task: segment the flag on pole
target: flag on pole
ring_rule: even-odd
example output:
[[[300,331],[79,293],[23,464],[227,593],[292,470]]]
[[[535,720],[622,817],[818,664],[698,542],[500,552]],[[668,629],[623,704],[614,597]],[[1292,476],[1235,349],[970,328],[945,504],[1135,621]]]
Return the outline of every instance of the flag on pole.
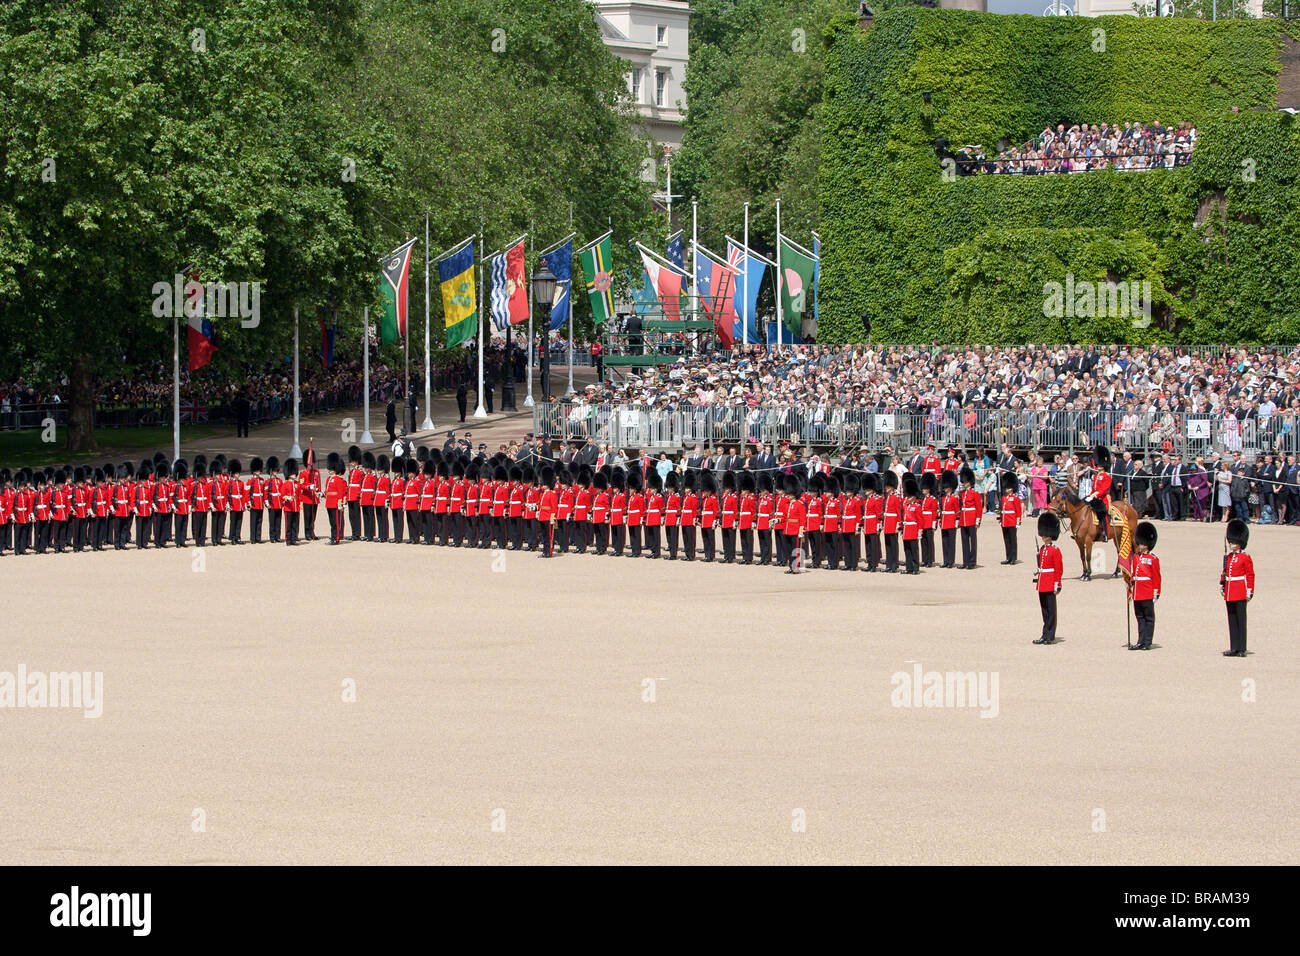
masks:
[[[777,235],[780,246],[781,274],[778,283],[785,325],[795,335],[801,333],[803,316],[813,306],[814,278],[818,260],[816,255],[784,235]]]
[[[608,232],[579,251],[579,259],[585,279],[593,316],[593,322],[597,325],[614,318],[614,303],[612,287],[612,232]]]
[[[326,317],[327,307],[322,305],[318,309],[318,322],[321,333],[321,350],[323,366],[327,370],[332,363],[337,322],[337,314],[333,316],[329,325],[326,324]]]
[[[450,348],[472,338],[478,331],[473,269],[474,261],[473,236],[436,261],[437,265],[444,311],[446,346]]]
[[[636,248],[640,252],[645,273],[656,290],[665,319],[680,319],[681,297],[687,276],[684,270],[677,267],[659,257],[640,243],[636,243]]]
[[[735,280],[735,308],[737,320],[734,338],[755,343],[760,343],[757,321],[757,300],[764,276],[768,267],[775,268],[775,263],[750,249],[746,250],[742,243],[728,236],[728,263],[734,263],[741,272]],[[748,327],[748,336],[744,334],[744,327]],[[747,288],[745,277],[747,273],[748,277]]]
[[[815,264],[813,278],[813,305],[814,321],[818,321],[818,299],[820,268],[820,235],[815,231],[811,233],[813,240],[813,252],[815,260]]]
[[[562,329],[569,320],[571,303],[570,294],[572,275],[573,243],[571,235],[554,248],[540,256],[550,271],[556,278],[555,292],[551,308],[549,330],[554,331]]]
[[[667,257],[669,262],[680,269],[684,269],[683,243],[682,238],[682,231],[679,230],[668,238],[667,249]]]
[[[507,247],[505,251],[491,260],[491,282],[490,301],[494,330],[504,333],[509,326],[527,321],[529,314],[528,292],[525,271],[525,235]]]
[[[659,301],[658,294],[649,277],[643,271],[640,286],[636,285],[630,271],[625,270],[625,277],[632,292],[635,312],[640,315],[645,315],[659,310]]]
[[[409,265],[416,239],[410,239],[383,259],[380,286],[383,295],[383,311],[381,317],[381,344],[387,344],[407,335]]]
[[[727,349],[733,347],[735,339],[734,334],[738,317],[736,310],[736,283],[740,275],[740,254],[738,249],[733,250],[733,260],[727,263],[698,244],[694,244],[697,288],[700,302],[706,313],[713,321],[719,339]]]
[[[183,290],[185,299],[184,309],[187,327],[188,365],[189,371],[194,371],[208,364],[217,349],[213,342],[214,332],[212,323],[206,314],[205,289],[199,282],[199,272],[196,268],[186,273],[187,281]]]

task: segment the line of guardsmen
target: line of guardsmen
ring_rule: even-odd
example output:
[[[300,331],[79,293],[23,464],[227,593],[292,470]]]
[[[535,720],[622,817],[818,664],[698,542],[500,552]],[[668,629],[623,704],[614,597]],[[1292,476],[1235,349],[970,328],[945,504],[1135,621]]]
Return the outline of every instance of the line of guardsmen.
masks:
[[[334,545],[349,533],[352,540],[537,551],[545,556],[573,552],[765,565],[788,565],[795,552],[806,551],[811,567],[913,574],[936,564],[935,531],[939,532],[943,567],[976,568],[977,530],[983,518],[983,499],[970,468],[923,474],[816,472],[810,478],[764,471],[694,471],[662,477],[652,468],[577,468],[548,464],[538,472],[501,454],[468,461],[464,455],[420,447],[413,456],[391,459],[352,447],[346,458],[331,452],[323,496]],[[1001,516],[1008,564],[1018,563],[1015,534],[1023,514],[1012,476],[1006,475]],[[956,564],[959,537],[962,564]]]
[[[244,544],[244,517],[248,516],[248,543],[262,543],[265,523],[270,543],[298,544],[300,521],[308,540],[315,538],[315,515],[319,500],[319,471],[289,458],[282,469],[277,457],[251,459],[247,476],[239,460],[216,455],[210,464],[204,455],[195,455],[192,469],[184,458],[170,463],[159,453],[151,460],[114,466],[0,470],[0,553],[125,550],[134,540],[135,548],[198,545]]]

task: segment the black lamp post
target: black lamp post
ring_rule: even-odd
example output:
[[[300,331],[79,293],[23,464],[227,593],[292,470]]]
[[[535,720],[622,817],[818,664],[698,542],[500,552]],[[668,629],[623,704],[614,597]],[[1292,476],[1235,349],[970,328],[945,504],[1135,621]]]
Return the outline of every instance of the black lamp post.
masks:
[[[557,277],[551,273],[544,259],[534,272],[532,280],[532,289],[533,301],[544,321],[543,328],[546,330],[542,336],[545,344],[549,338],[550,316],[554,300]],[[572,341],[570,341],[569,387],[566,397],[573,394],[572,369]],[[549,399],[549,395],[544,395],[544,399]]]

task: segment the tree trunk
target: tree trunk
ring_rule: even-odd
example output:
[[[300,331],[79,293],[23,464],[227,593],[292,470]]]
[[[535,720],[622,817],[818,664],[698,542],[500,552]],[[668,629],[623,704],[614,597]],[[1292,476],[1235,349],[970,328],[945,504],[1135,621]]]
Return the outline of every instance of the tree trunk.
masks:
[[[95,411],[94,390],[95,378],[89,357],[80,353],[74,358],[70,384],[70,404],[67,447],[70,452],[84,453],[96,450],[94,433]]]

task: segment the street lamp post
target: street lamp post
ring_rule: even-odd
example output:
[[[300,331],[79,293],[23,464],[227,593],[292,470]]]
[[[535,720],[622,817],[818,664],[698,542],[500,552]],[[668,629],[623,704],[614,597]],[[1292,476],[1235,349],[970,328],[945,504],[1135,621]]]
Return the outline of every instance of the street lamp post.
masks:
[[[532,289],[533,301],[537,308],[542,311],[544,318],[543,329],[550,329],[550,313],[554,298],[557,279],[551,272],[543,258],[539,267],[535,270],[532,281]],[[572,393],[572,358],[570,358],[570,379],[569,392]],[[530,369],[530,388],[531,386],[531,367]],[[549,396],[543,395],[545,401]]]

